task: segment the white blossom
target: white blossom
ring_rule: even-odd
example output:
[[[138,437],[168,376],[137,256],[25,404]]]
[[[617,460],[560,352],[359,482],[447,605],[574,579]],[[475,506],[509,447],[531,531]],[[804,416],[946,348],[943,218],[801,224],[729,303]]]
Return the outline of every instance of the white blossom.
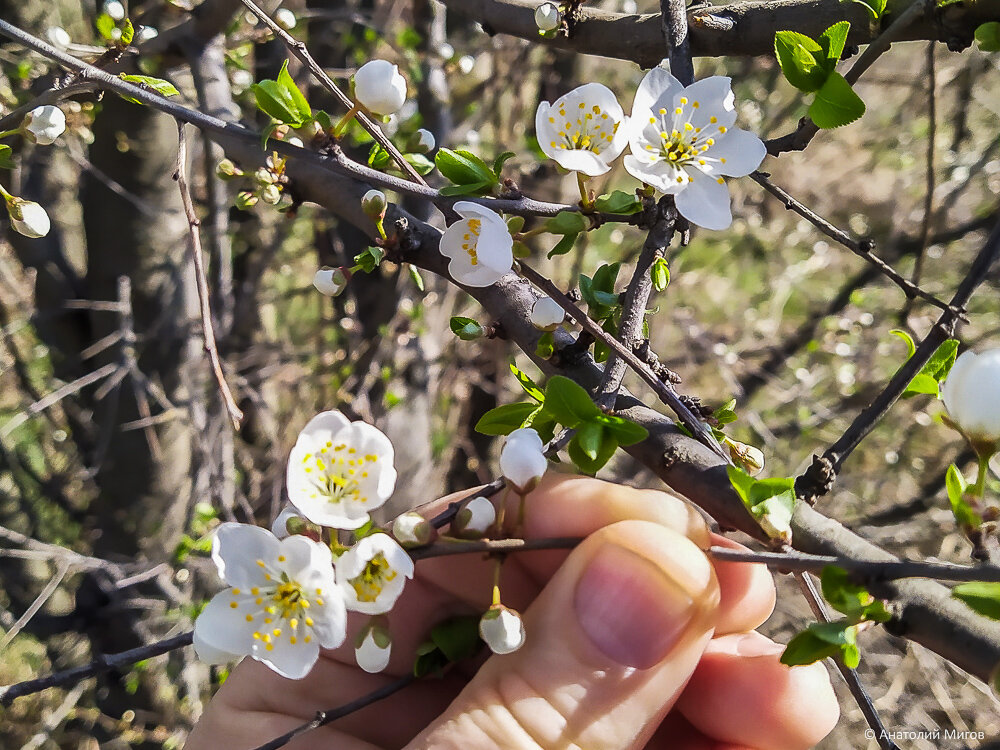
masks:
[[[365,63],[354,75],[356,101],[373,113],[380,115],[390,115],[401,108],[406,99],[407,88],[405,79],[399,74],[397,66],[385,60],[376,59]]]
[[[402,591],[407,578],[412,578],[414,573],[414,563],[405,551],[392,537],[384,533],[375,533],[360,540],[336,560],[336,576],[349,610],[371,615],[384,613],[391,610]]]
[[[725,441],[729,451],[730,455],[735,463],[746,471],[749,475],[754,476],[760,473],[764,467],[765,463],[765,458],[763,452],[758,448],[748,444],[733,440],[728,439]]]
[[[446,229],[440,240],[440,252],[450,259],[448,272],[458,283],[473,287],[483,287],[492,285],[510,271],[513,263],[513,240],[503,219],[496,213],[478,204],[468,201],[458,201],[452,207],[461,218]]]
[[[674,195],[678,211],[692,223],[710,229],[724,229],[732,223],[729,192],[723,177],[747,175],[758,167],[767,153],[762,141],[753,133],[733,127],[737,115],[729,77],[711,76],[684,87],[664,67],[656,67],[645,76],[636,93],[628,129],[631,154],[625,157],[624,166],[632,175],[664,193]]]
[[[425,154],[433,151],[436,145],[436,141],[432,132],[424,128],[419,128],[411,138],[411,147],[414,151]]]
[[[30,238],[37,238],[44,237],[50,230],[50,220],[44,208],[38,203],[11,196],[5,199],[12,228],[19,233]]]
[[[47,29],[46,33],[46,37],[53,46],[64,49],[73,42],[68,32],[63,27],[55,26]]]
[[[943,400],[950,417],[970,440],[987,444],[1000,444],[1000,349],[993,349],[978,354],[969,350],[959,356],[946,378],[942,391]]]
[[[471,73],[475,67],[476,59],[470,55],[462,55],[458,61],[458,66],[459,70],[462,74],[467,75]]]
[[[431,541],[435,533],[435,529],[423,516],[415,512],[411,511],[402,514],[393,520],[392,534],[399,543],[405,547],[420,546],[427,544]]]
[[[126,11],[124,6],[120,0],[109,0],[104,4],[103,11],[116,22],[124,20],[126,16]]]
[[[593,177],[609,171],[610,165],[622,152],[628,140],[627,119],[613,92],[601,83],[587,83],[569,92],[550,105],[548,101],[540,102],[535,115],[536,138],[543,153],[567,170],[577,171]]]
[[[337,296],[341,294],[346,287],[348,280],[347,276],[341,268],[333,268],[325,267],[318,270],[315,274],[313,280],[313,284],[316,289],[323,294],[329,296]]]
[[[357,529],[369,521],[369,512],[383,505],[394,490],[396,478],[393,446],[387,437],[375,427],[360,421],[352,422],[338,411],[327,411],[316,416],[307,423],[291,452],[287,472],[287,488],[290,501],[309,520],[322,526],[344,529]]]
[[[468,502],[458,513],[452,525],[453,532],[459,536],[476,538],[484,536],[497,520],[496,510],[492,502],[485,497],[477,496]]]
[[[540,32],[552,31],[558,27],[560,20],[560,15],[558,7],[553,2],[546,2],[537,6],[534,13],[534,17],[536,25]]]
[[[274,21],[281,27],[286,30],[291,30],[297,25],[297,20],[293,11],[287,8],[280,8],[274,12]]]
[[[355,657],[358,664],[364,671],[371,673],[378,673],[383,671],[387,666],[390,660],[392,643],[390,635],[386,629],[378,626],[369,626],[362,631],[363,637],[355,650]]]
[[[500,466],[503,475],[520,493],[526,493],[534,487],[545,473],[548,462],[543,452],[543,442],[535,429],[527,427],[515,430],[508,435],[501,451]]]
[[[544,331],[551,331],[561,325],[565,318],[565,312],[561,306],[549,296],[542,296],[536,300],[532,307],[530,318],[531,323],[537,328]]]
[[[291,535],[291,533],[288,528],[288,522],[294,519],[306,520],[297,511],[293,506],[288,505],[279,513],[272,524],[271,531],[278,540],[283,539]]]
[[[35,108],[25,115],[21,127],[23,134],[28,140],[41,145],[50,145],[65,131],[66,123],[65,115],[59,107],[51,105],[44,105]]]
[[[159,34],[158,30],[154,27],[148,26],[142,26],[137,33],[136,36],[137,41],[141,43],[150,41],[158,36]]]
[[[318,658],[320,647],[335,648],[346,639],[346,611],[342,590],[336,585],[330,550],[326,545],[298,535],[279,540],[266,530],[246,524],[224,523],[218,529],[214,538],[212,556],[220,575],[231,587],[216,595],[196,619],[194,641],[199,658],[211,662],[228,661],[237,656],[250,655],[283,676],[297,680],[307,675]]]
[[[482,617],[479,624],[479,633],[494,654],[507,654],[519,650],[524,643],[526,636],[525,628],[519,613],[502,605],[494,605]]]

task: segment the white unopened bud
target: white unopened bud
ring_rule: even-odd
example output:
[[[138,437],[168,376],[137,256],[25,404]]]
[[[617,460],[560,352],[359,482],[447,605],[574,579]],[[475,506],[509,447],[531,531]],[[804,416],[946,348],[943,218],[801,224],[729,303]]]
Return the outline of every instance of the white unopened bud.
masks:
[[[459,71],[463,74],[467,74],[471,73],[475,66],[475,58],[469,55],[463,55],[458,61],[458,65]]]
[[[275,22],[281,27],[286,30],[291,30],[296,26],[297,20],[293,11],[287,8],[279,8],[274,15]]]
[[[383,671],[387,666],[390,660],[392,643],[390,634],[386,628],[380,625],[373,624],[361,630],[355,651],[356,661],[363,670],[370,673],[378,673]]]
[[[392,534],[403,547],[414,547],[429,544],[435,535],[435,529],[421,514],[410,511],[399,516],[393,521]]]
[[[453,533],[457,536],[469,538],[484,537],[497,520],[496,509],[490,500],[482,496],[478,496],[469,501],[458,513],[451,527]]]
[[[50,231],[50,220],[44,208],[38,203],[15,197],[8,197],[7,204],[11,226],[15,231],[29,238],[37,238],[44,237]]]
[[[316,289],[323,294],[329,296],[338,296],[343,292],[347,285],[348,277],[342,268],[337,268],[323,267],[314,274],[313,284]]]
[[[354,75],[356,101],[374,114],[389,115],[398,111],[406,100],[407,88],[405,79],[399,74],[397,66],[384,60],[375,59],[364,64]]]
[[[948,374],[942,390],[944,404],[952,421],[967,437],[980,453],[995,451],[1000,443],[1000,349],[993,349],[978,354],[970,350],[961,354]]]
[[[244,173],[233,161],[227,158],[223,158],[216,167],[216,172],[217,176],[225,180],[244,175]]]
[[[56,26],[49,28],[46,32],[46,37],[53,46],[64,49],[73,42],[68,32],[62,27]]]
[[[763,452],[754,446],[737,441],[731,440],[726,441],[731,456],[733,460],[739,467],[744,469],[749,475],[754,476],[760,473],[764,467],[765,463],[765,458]]]
[[[65,131],[66,123],[65,115],[60,108],[52,105],[44,105],[35,108],[26,114],[22,122],[21,129],[26,139],[40,145],[50,145]]]
[[[276,178],[273,172],[269,169],[265,167],[259,167],[254,173],[254,180],[260,185],[270,185],[275,182]]]
[[[265,186],[260,192],[260,197],[263,202],[270,205],[277,205],[281,199],[281,190],[277,185],[271,184]]]
[[[529,427],[516,429],[508,435],[501,451],[500,466],[502,474],[519,493],[525,494],[535,487],[545,473],[548,462],[543,452],[543,442],[535,429]]]
[[[542,296],[534,302],[530,315],[530,321],[537,328],[544,331],[551,331],[556,329],[565,319],[565,313],[562,307],[554,300],[550,297],[546,296]]]
[[[286,506],[275,519],[272,525],[271,530],[275,537],[282,539],[287,537],[294,533],[290,527],[290,523],[295,519],[303,520],[296,510],[293,506]]]
[[[290,136],[283,139],[285,143],[301,148],[303,148],[304,144],[302,140],[296,136]]]
[[[125,19],[126,13],[124,6],[119,0],[109,0],[104,4],[103,11],[115,21],[121,21]]]
[[[536,7],[534,15],[536,25],[540,32],[546,32],[551,31],[557,28],[560,22],[560,13],[558,8],[554,3],[546,2]]]
[[[366,215],[374,221],[379,221],[384,218],[387,206],[387,200],[385,194],[378,190],[373,189],[366,192],[361,200],[362,209]]]
[[[479,624],[479,634],[494,654],[507,654],[518,650],[524,644],[526,633],[523,622],[518,612],[502,605],[493,605],[482,617]]]
[[[142,26],[136,35],[136,40],[140,43],[149,41],[157,37],[160,34],[156,28],[149,26]]]
[[[425,154],[430,153],[435,148],[436,142],[434,135],[428,130],[424,128],[419,128],[411,137],[408,145],[410,151]]]

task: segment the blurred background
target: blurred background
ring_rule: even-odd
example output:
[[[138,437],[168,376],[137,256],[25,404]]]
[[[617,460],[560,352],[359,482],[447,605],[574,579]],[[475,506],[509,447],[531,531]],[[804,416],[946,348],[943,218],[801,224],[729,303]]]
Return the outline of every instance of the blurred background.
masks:
[[[310,284],[319,265],[346,265],[369,244],[359,230],[314,206],[234,208],[241,185],[215,176],[222,152],[191,129],[189,174],[202,225],[217,338],[229,381],[246,419],[234,434],[203,352],[185,218],[172,174],[177,145],[173,119],[114,97],[83,93],[63,103],[69,129],[51,148],[16,142],[17,168],[0,175],[9,192],[41,202],[54,221],[48,237],[30,240],[0,226],[0,684],[12,683],[185,631],[217,583],[207,554],[210,531],[221,519],[270,523],[283,503],[284,461],[299,430],[313,414],[332,407],[380,426],[395,443],[400,481],[385,516],[494,477],[497,442],[472,428],[486,410],[522,398],[507,363],[538,375],[528,359],[502,340],[459,341],[448,328],[453,314],[490,322],[466,294],[427,274],[424,292],[392,263],[353,278],[343,297],[324,298]],[[725,232],[695,231],[689,246],[668,251],[671,281],[649,321],[653,349],[684,380],[680,390],[716,407],[735,397],[739,418],[727,434],[764,450],[767,476],[795,476],[836,439],[908,355],[894,328],[924,336],[940,311],[907,298],[872,266],[826,238],[749,180],[730,180],[735,221]],[[872,237],[882,258],[929,291],[947,300],[1000,214],[1000,56],[915,41],[894,46],[856,87],[869,109],[859,123],[819,134],[807,151],[764,160],[775,183],[856,238]],[[439,145],[466,147],[489,160],[506,149],[517,153],[504,171],[531,197],[571,203],[579,199],[575,180],[541,158],[532,135],[535,106],[585,82],[600,81],[615,90],[627,112],[642,72],[635,64],[554,50],[485,31],[432,0],[287,0],[292,32],[341,81],[374,55],[396,62],[410,83],[410,100],[385,128],[400,145],[420,126],[432,130]],[[898,404],[850,460],[820,508],[867,538],[900,555],[967,563],[970,546],[955,529],[944,490],[944,471],[953,460],[971,473],[972,454],[938,419],[942,406],[920,395]],[[0,710],[0,746],[13,748],[178,747],[225,671],[207,669],[187,649],[63,690],[48,690]],[[255,108],[250,83],[277,75],[287,51],[228,0],[207,0],[197,17],[188,0],[148,0],[127,7],[132,22],[159,30],[140,57],[125,55],[112,70],[151,73],[175,83],[181,103],[263,129],[267,119]],[[865,633],[860,671],[890,729],[971,730],[1000,735],[1000,705],[988,688],[924,649],[878,631]],[[789,133],[807,108],[771,58],[696,60],[697,76],[732,75],[742,126],[768,138]],[[101,55],[104,5],[63,0],[0,0],[0,17],[44,38],[57,26],[69,32],[71,53],[92,60]],[[644,238],[635,228],[608,226],[585,236],[571,254],[546,261],[551,234],[529,240],[538,267],[565,289],[603,263],[633,261]],[[59,75],[42,57],[0,43],[0,106],[4,115],[49,88]],[[972,302],[962,344],[977,348],[1000,345],[1000,276],[996,268]],[[795,587],[783,583],[778,612],[762,630],[785,640],[812,618]],[[845,718],[821,749],[866,748],[860,713],[836,676]],[[651,474],[622,454],[601,475],[640,486],[660,486]],[[313,105],[340,117],[338,106],[293,62],[289,68]],[[597,193],[637,187],[620,165],[593,182]],[[606,0],[589,5],[625,12],[657,12],[659,3]],[[369,147],[354,130],[345,150],[364,162]],[[171,34],[196,17],[201,35]],[[917,739],[908,748],[962,747]],[[402,200],[410,211],[429,218],[428,207]]]

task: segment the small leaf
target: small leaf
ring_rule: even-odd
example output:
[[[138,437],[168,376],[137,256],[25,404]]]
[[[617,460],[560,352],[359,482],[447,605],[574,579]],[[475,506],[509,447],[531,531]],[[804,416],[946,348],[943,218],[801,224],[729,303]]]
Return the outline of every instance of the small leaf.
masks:
[[[650,433],[645,427],[622,417],[614,415],[602,415],[594,419],[603,425],[616,439],[621,446],[629,446],[646,439]]]
[[[129,18],[125,18],[120,27],[121,35],[118,41],[120,45],[125,46],[130,45],[134,38],[134,26]]]
[[[505,435],[523,426],[526,420],[539,409],[537,404],[529,402],[502,405],[488,411],[482,416],[475,426],[477,432],[488,435]]]
[[[580,213],[571,211],[561,211],[554,216],[548,219],[545,226],[546,231],[554,234],[573,235],[586,231],[589,227],[590,223],[586,216]]]
[[[385,256],[385,250],[377,246],[370,246],[361,253],[353,258],[355,263],[363,272],[371,273],[381,263]]]
[[[865,588],[853,582],[846,570],[835,566],[828,566],[823,569],[821,576],[821,585],[824,598],[837,610],[846,615],[853,621],[870,620],[883,623],[891,617],[882,602],[875,599]]]
[[[102,12],[95,20],[95,26],[101,38],[107,41],[113,41],[113,32],[116,27],[114,19],[108,14]]]
[[[875,20],[878,20],[884,12],[886,4],[886,0],[841,0],[841,2],[855,2],[865,7],[872,15]]]
[[[919,373],[911,380],[901,397],[905,397],[922,394],[938,396],[940,389],[938,382],[934,377],[923,373]]]
[[[466,192],[490,191],[497,182],[496,176],[490,166],[485,163],[480,157],[466,150],[453,150],[443,147],[437,150],[435,157],[435,164],[442,175],[456,186],[479,186]],[[447,194],[442,190],[441,195]]]
[[[450,329],[456,336],[462,340],[470,341],[480,338],[484,335],[484,331],[481,325],[475,320],[470,318],[458,316],[455,316],[450,319]]]
[[[547,257],[551,259],[553,257],[566,254],[571,251],[579,234],[568,234],[563,236],[561,240],[548,252]]]
[[[727,467],[727,473],[731,484],[745,505],[749,507],[748,503],[750,496],[750,490],[755,481],[751,476],[737,467],[731,465]]]
[[[785,78],[796,88],[804,92],[818,91],[826,79],[828,72],[822,63],[825,59],[825,51],[818,43],[806,35],[792,31],[778,31],[775,35],[775,54]]]
[[[512,236],[521,232],[525,223],[525,217],[516,215],[514,216],[510,216],[506,221],[508,231]]]
[[[813,623],[790,640],[780,658],[781,663],[790,666],[811,664],[828,657],[840,656],[844,665],[853,668],[857,666],[860,660],[860,656],[856,643],[857,627],[843,620],[829,623]]]
[[[258,107],[275,120],[299,128],[312,117],[312,111],[307,101],[288,72],[288,60],[283,63],[276,80],[266,79],[251,86]]]
[[[809,109],[809,116],[818,127],[828,129],[836,128],[852,123],[861,117],[865,111],[865,105],[862,99],[857,95],[843,76],[836,72],[831,72],[817,92],[813,102]]]
[[[988,52],[993,52],[1000,51],[1000,22],[992,21],[980,25],[975,31],[975,38],[981,51]]]
[[[6,144],[0,144],[0,168],[11,169],[15,167],[15,164],[12,157],[13,152],[11,147]]]
[[[150,76],[133,74],[128,74],[120,73],[119,78],[124,81],[138,85],[141,87],[151,89],[158,93],[162,96],[167,97],[177,95],[180,93],[173,84],[166,80]],[[142,105],[144,103],[122,94],[122,98],[134,103]]]
[[[580,442],[581,436],[579,431],[569,443],[568,452],[571,459],[580,470],[587,474],[594,474],[606,464],[614,454],[618,447],[617,442],[612,434],[602,428],[600,432],[600,442],[593,457],[585,452]]]
[[[517,367],[513,361],[509,366],[511,371],[524,391],[534,400],[540,404],[544,402],[545,396],[543,392],[531,378]]]
[[[496,157],[493,163],[493,172],[497,179],[499,180],[502,168],[506,161],[516,156],[516,153],[511,151],[505,151]]]
[[[425,292],[425,284],[419,270],[411,264],[408,264],[408,271],[411,279],[420,292]]]
[[[822,33],[817,41],[824,50],[827,60],[825,67],[829,72],[833,71],[842,54],[845,47],[850,28],[850,22],[845,20],[834,24],[828,28]]]
[[[977,613],[995,620],[1000,620],[1000,583],[992,582],[970,582],[960,584],[952,590],[952,596],[963,602]]]
[[[540,336],[536,346],[535,355],[543,359],[549,359],[553,355],[555,350],[554,345],[554,336],[552,331],[546,331]]]
[[[583,423],[579,428],[576,437],[577,442],[580,449],[586,456],[592,460],[596,459],[601,447],[604,430],[604,426],[597,421]]]
[[[969,486],[964,476],[956,465],[950,464],[946,473],[946,487],[953,514],[960,525],[973,529],[979,528],[982,523],[982,517],[968,500],[965,494]]]
[[[907,354],[907,359],[911,358],[916,353],[916,346],[913,339],[909,334],[909,333],[901,329],[893,329],[888,332],[902,339],[906,343],[908,351]]]
[[[554,417],[561,425],[571,428],[575,428],[582,422],[590,421],[595,417],[602,414],[601,410],[595,405],[587,391],[571,379],[560,375],[556,375],[550,378],[546,386],[544,403],[546,411]]]
[[[434,163],[428,159],[425,155],[418,153],[407,153],[403,155],[405,160],[411,165],[418,174],[423,175],[429,174],[435,167]]]
[[[620,190],[616,190],[611,193],[599,196],[595,201],[595,208],[600,212],[621,215],[630,215],[641,211],[643,207],[641,202],[634,193],[627,193]]]
[[[670,279],[670,274],[667,261],[663,258],[657,258],[650,270],[650,276],[654,289],[659,292],[663,292],[668,286]]]

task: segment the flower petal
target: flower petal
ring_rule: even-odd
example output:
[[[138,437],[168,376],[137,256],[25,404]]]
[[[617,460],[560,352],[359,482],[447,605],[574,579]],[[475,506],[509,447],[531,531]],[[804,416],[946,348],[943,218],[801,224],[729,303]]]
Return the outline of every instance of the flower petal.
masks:
[[[694,179],[675,198],[677,210],[691,222],[708,229],[719,230],[727,228],[732,222],[729,191],[727,186],[713,177],[698,171],[693,171],[691,175]]]
[[[761,140],[753,133],[740,129],[733,129],[716,139],[716,143],[706,152],[706,156],[714,159],[725,160],[725,163],[712,163],[712,172],[726,176],[740,177],[751,173],[760,165],[766,155],[766,148]]]
[[[318,660],[320,646],[315,638],[310,638],[308,642],[303,638],[297,638],[295,644],[291,644],[290,637],[285,633],[280,637],[271,639],[270,643],[265,643],[261,640],[254,640],[252,650],[252,656],[265,664],[282,676],[291,679],[300,679],[306,676]]]
[[[250,653],[253,640],[253,633],[256,626],[255,622],[246,620],[246,608],[231,608],[234,598],[232,589],[227,589],[215,595],[198,616],[195,623],[195,642],[201,644],[207,657],[215,657],[220,652],[238,655],[245,655]]]
[[[658,66],[650,70],[643,78],[636,92],[632,107],[632,117],[644,116],[648,119],[647,111],[654,111],[673,102],[674,98],[683,88],[681,84],[666,68]]]
[[[724,76],[712,76],[694,82],[674,96],[673,107],[680,106],[679,100],[682,96],[688,100],[688,107],[692,107],[690,121],[693,126],[704,128],[712,126],[729,128],[735,121],[737,115],[734,102],[735,97],[731,87],[731,78]],[[693,102],[699,102],[699,107],[693,109]],[[710,123],[713,116],[717,118],[717,123]]]
[[[551,157],[564,169],[581,172],[589,176],[595,176],[603,174],[610,170],[610,165],[602,156],[588,150],[580,149],[566,149],[564,150],[555,150]]]
[[[227,522],[219,526],[213,540],[212,558],[218,569],[220,576],[232,586],[248,588],[258,583],[261,579],[260,567],[257,562],[260,558],[269,564],[273,563],[277,555],[278,541],[275,536],[266,530],[252,525]]]
[[[246,654],[236,654],[216,648],[207,643],[202,637],[199,630],[196,627],[193,637],[193,645],[198,659],[206,664],[215,665],[220,665],[230,663],[240,659]]]
[[[686,181],[686,172],[671,165],[663,159],[652,162],[644,161],[633,154],[625,156],[623,163],[625,169],[636,178],[652,186],[665,194],[676,194],[685,189]],[[682,177],[680,183],[676,178]]]
[[[373,632],[369,631],[363,642],[355,651],[357,664],[365,671],[371,673],[377,673],[382,671],[387,667],[391,654],[391,641],[386,648],[379,647],[374,638]]]
[[[299,436],[299,440],[307,440],[313,444],[321,444],[333,438],[339,431],[350,424],[350,420],[336,409],[317,414],[306,424]]]
[[[310,570],[332,569],[332,557],[329,547],[322,543],[313,540],[301,535],[292,535],[280,541],[276,566],[278,570],[287,573],[290,579],[297,580]]]

